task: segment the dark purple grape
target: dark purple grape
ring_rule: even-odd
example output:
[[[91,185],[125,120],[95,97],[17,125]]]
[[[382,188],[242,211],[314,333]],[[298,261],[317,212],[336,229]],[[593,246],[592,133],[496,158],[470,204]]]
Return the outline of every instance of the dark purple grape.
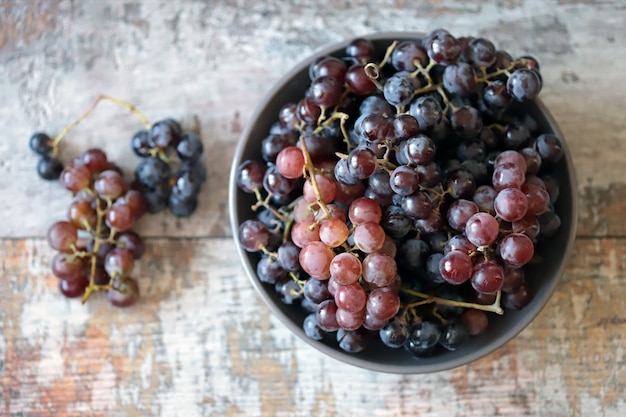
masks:
[[[342,85],[334,78],[330,76],[321,76],[312,81],[308,91],[308,97],[315,104],[322,107],[331,107],[337,104],[342,93]]]
[[[374,114],[382,116],[388,118],[395,114],[395,109],[382,97],[378,95],[371,95],[364,98],[359,107],[359,113],[362,115]]]
[[[441,346],[450,351],[454,351],[461,347],[468,340],[470,335],[467,327],[460,319],[451,319],[443,328],[440,337],[438,341]]]
[[[396,317],[390,321],[386,326],[379,330],[379,336],[382,342],[387,346],[393,348],[399,348],[403,346],[409,338],[410,328],[409,324],[403,319]]]
[[[138,182],[150,188],[154,188],[164,182],[169,180],[170,172],[170,165],[159,158],[149,157],[140,161],[135,171],[135,177]]]
[[[420,181],[418,172],[410,167],[405,165],[401,165],[394,169],[389,178],[390,187],[394,193],[404,196],[410,195],[418,189]]]
[[[424,319],[419,321],[411,326],[408,340],[404,345],[405,350],[417,357],[426,357],[432,354],[441,336],[441,327],[440,323],[433,320]]]
[[[461,137],[467,139],[471,139],[477,137],[480,133],[483,127],[483,123],[481,114],[475,107],[469,106],[462,106],[454,111],[450,120],[452,129]]]
[[[186,198],[176,194],[172,193],[169,198],[168,203],[168,207],[170,211],[174,216],[179,217],[187,217],[191,215],[196,209],[198,204],[198,200],[196,195],[192,195]]]
[[[365,70],[363,64],[355,64],[348,68],[345,79],[345,82],[347,86],[352,92],[358,96],[364,96],[370,94],[376,90],[376,84],[366,75]]]
[[[412,41],[404,41],[399,43],[394,49],[391,55],[390,61],[392,66],[398,71],[407,71],[412,72],[417,70],[416,61],[422,67],[426,67],[428,63],[428,56],[425,49],[420,45]]]
[[[306,336],[314,340],[322,340],[326,332],[317,324],[316,316],[314,313],[310,313],[305,319],[303,323],[303,329]]]
[[[176,146],[176,152],[178,156],[181,161],[186,162],[192,164],[196,163],[200,158],[203,152],[203,145],[201,140],[196,134],[192,133],[186,133],[182,135],[179,143]]]
[[[543,162],[549,165],[553,165],[560,161],[564,153],[563,147],[560,139],[555,135],[547,133],[538,136],[534,143],[534,148],[540,155]]]
[[[37,172],[40,177],[45,180],[58,180],[60,176],[64,169],[63,163],[57,158],[49,155],[43,155],[39,160],[37,164]]]
[[[470,173],[461,169],[457,169],[449,174],[446,182],[448,191],[453,198],[457,199],[462,198],[467,199],[471,199],[476,189],[475,181]]]
[[[297,107],[297,115],[298,119],[305,123],[309,125],[316,126],[320,118],[322,113],[322,109],[319,105],[315,103],[313,99],[309,97],[305,97],[298,102]]]
[[[370,149],[361,147],[353,149],[348,156],[347,161],[348,168],[353,177],[359,179],[365,179],[373,175],[377,168],[377,155]]]
[[[426,219],[432,214],[432,202],[428,194],[423,191],[417,191],[402,198],[401,207],[408,218],[413,219]]]
[[[163,149],[176,146],[180,140],[182,131],[180,125],[175,121],[171,119],[167,119],[156,122],[152,126],[149,132],[150,140],[156,148]]]
[[[410,219],[406,215],[402,208],[394,205],[389,205],[384,208],[380,224],[388,235],[394,238],[401,238],[408,234],[411,229],[412,223]]]
[[[507,90],[506,85],[502,80],[495,80],[483,89],[483,101],[489,109],[495,112],[499,112],[505,110],[510,106],[512,98],[511,97]]]
[[[396,140],[400,141],[408,139],[417,135],[420,131],[419,125],[416,119],[412,116],[408,114],[402,113],[396,116],[393,122],[394,131]]]
[[[268,227],[259,220],[249,219],[240,224],[238,233],[239,241],[245,250],[251,252],[255,252],[268,245],[270,238],[270,233]]]
[[[341,85],[344,83],[347,67],[344,61],[338,58],[330,56],[326,56],[311,64],[309,71],[310,79],[312,81],[322,76],[329,76],[333,78]]]
[[[541,89],[541,81],[536,71],[531,70],[524,68],[516,69],[509,77],[507,81],[507,90],[510,96],[515,100],[521,102],[533,99],[536,97]]]
[[[362,63],[368,63],[374,60],[375,49],[374,44],[369,39],[359,38],[352,41],[346,48],[345,52],[346,56],[354,58],[357,62]]]
[[[32,151],[39,155],[43,156],[47,156],[52,152],[53,148],[52,143],[52,139],[48,135],[44,133],[39,132],[32,135],[29,140],[29,146]]]
[[[461,50],[461,46],[458,40],[447,31],[443,29],[436,29],[425,36],[423,43],[429,57],[434,61],[440,64],[449,65],[454,64],[460,56]]]
[[[443,73],[443,84],[445,89],[451,94],[462,96],[465,96],[475,92],[476,88],[476,72],[472,66],[464,62],[460,62],[455,64],[447,66],[446,67]]]
[[[420,96],[411,103],[409,112],[417,121],[421,131],[428,131],[433,129],[441,122],[443,115],[441,106],[437,100],[431,96]]]
[[[477,67],[482,67],[487,68],[493,65],[497,59],[496,48],[492,42],[484,38],[476,38],[471,40],[467,46],[463,50],[463,58],[469,63]]]
[[[149,151],[155,147],[147,130],[141,130],[134,134],[131,140],[131,147],[133,151],[137,156],[142,157],[146,157],[150,155]]]
[[[419,81],[408,72],[400,71],[388,78],[384,85],[383,92],[385,99],[391,104],[399,107],[404,106],[410,103],[414,96],[415,91],[419,86]]]

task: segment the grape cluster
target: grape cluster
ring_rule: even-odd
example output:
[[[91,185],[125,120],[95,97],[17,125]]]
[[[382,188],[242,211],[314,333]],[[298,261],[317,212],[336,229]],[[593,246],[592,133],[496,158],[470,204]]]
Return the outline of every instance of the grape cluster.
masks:
[[[179,123],[172,119],[165,119],[152,124],[131,104],[111,96],[100,95],[87,111],[66,127],[53,139],[45,133],[39,132],[32,135],[29,141],[30,149],[41,157],[36,168],[39,176],[46,180],[59,180],[64,187],[74,195],[66,219],[53,224],[47,232],[48,244],[58,252],[52,260],[52,273],[59,278],[60,292],[70,298],[82,296],[83,303],[96,291],[105,289],[109,301],[116,306],[124,307],[136,302],[139,297],[138,283],[131,275],[134,264],[144,253],[144,245],[141,236],[131,229],[134,223],[147,212],[155,213],[169,207],[170,212],[179,217],[187,217],[195,211],[201,186],[206,179],[206,172],[202,161],[203,145],[196,133],[183,132]],[[117,104],[134,114],[147,128],[133,135],[131,146],[135,154],[142,158],[136,168],[134,181],[127,181],[120,167],[110,161],[103,149],[93,148],[85,151],[65,167],[58,156],[60,144],[68,132],[88,116],[104,100]]]
[[[135,170],[135,178],[137,187],[146,199],[148,213],[156,213],[168,208],[171,213],[178,217],[187,217],[195,211],[198,203],[198,196],[203,183],[206,179],[206,171],[201,159],[203,151],[203,143],[195,133],[183,132],[180,125],[172,119],[165,119],[155,123],[148,129],[137,132],[131,139],[131,146],[135,154],[142,158]]]
[[[146,204],[142,195],[125,180],[121,171],[117,166],[109,161],[105,152],[97,148],[87,149],[60,172],[60,183],[74,196],[67,213],[67,219],[53,223],[47,233],[48,244],[57,252],[52,261],[51,267],[54,275],[59,278],[59,288],[62,294],[70,298],[83,296],[83,302],[96,290],[106,290],[108,300],[115,306],[124,307],[135,303],[139,296],[139,288],[136,280],[131,276],[135,261],[144,254],[144,246],[141,237],[130,228],[146,211]]]
[[[340,349],[358,353],[376,335],[390,348],[403,348],[418,358],[432,354],[438,349],[456,350],[470,337],[488,330],[488,312],[503,314],[504,308],[521,309],[532,299],[523,267],[534,260],[536,244],[555,235],[561,222],[553,206],[558,197],[559,181],[552,171],[564,155],[559,137],[539,130],[536,122],[519,103],[534,99],[543,85],[537,61],[530,57],[513,58],[485,38],[457,38],[440,28],[420,39],[391,43],[382,58],[370,40],[358,39],[349,44],[342,56],[324,56],[309,65],[311,82],[301,100],[284,104],[261,147],[262,160],[246,160],[238,167],[236,180],[240,190],[256,195],[255,216],[240,223],[238,239],[245,251],[258,252],[257,275],[262,282],[273,285],[284,303],[300,305],[309,314],[303,322],[304,333],[315,340],[335,336]]]

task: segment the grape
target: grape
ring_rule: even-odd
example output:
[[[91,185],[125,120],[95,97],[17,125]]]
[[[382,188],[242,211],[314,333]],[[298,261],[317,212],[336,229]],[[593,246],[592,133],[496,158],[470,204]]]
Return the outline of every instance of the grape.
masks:
[[[417,191],[410,195],[402,197],[401,208],[409,219],[427,219],[432,213],[432,201],[426,192],[422,191]]]
[[[304,156],[301,149],[295,146],[288,146],[279,152],[276,159],[276,165],[279,172],[285,177],[290,179],[294,179],[302,176],[304,165],[305,163]]]
[[[131,139],[131,147],[133,151],[137,156],[142,157],[146,157],[150,155],[150,150],[154,148],[154,143],[153,143],[147,130],[141,130],[134,134],[134,135]]]
[[[520,220],[526,215],[529,207],[528,200],[526,194],[520,190],[515,188],[506,188],[499,192],[494,201],[494,207],[497,214],[499,216],[506,221],[513,222]]]
[[[382,218],[380,223],[386,234],[394,238],[401,238],[407,235],[411,229],[412,223],[410,219],[406,216],[404,210],[400,207],[392,205],[386,207],[383,213]]]
[[[414,96],[414,91],[419,87],[418,82],[409,72],[397,72],[388,78],[384,85],[383,92],[385,99],[391,104],[395,106],[404,106],[410,103]]]
[[[131,273],[134,265],[134,258],[133,254],[129,249],[121,248],[116,248],[108,252],[104,260],[104,267],[107,274],[112,277],[126,277]]]
[[[365,281],[377,287],[382,287],[390,285],[393,281],[397,273],[397,265],[395,260],[392,256],[379,252],[369,253],[363,260],[362,265],[362,273]]]
[[[304,297],[316,304],[318,304],[332,297],[328,287],[329,280],[307,279],[304,285],[303,292]]]
[[[405,344],[409,337],[410,328],[407,322],[400,318],[396,317],[385,326],[379,330],[379,335],[382,342],[387,346],[394,348],[400,348]]]
[[[87,200],[80,200],[80,199],[71,203],[71,204],[68,210],[68,219],[76,228],[86,230],[91,230],[96,227],[97,219],[97,215],[96,210],[93,206],[91,201]]]
[[[377,156],[372,150],[362,147],[353,149],[348,156],[347,163],[350,174],[357,179],[365,179],[373,175],[377,167]]]
[[[499,253],[504,262],[516,267],[520,267],[526,264],[532,259],[534,252],[534,245],[529,237],[520,233],[511,233],[502,239],[499,246]]]
[[[79,297],[83,295],[88,284],[86,279],[79,279],[75,280],[59,280],[59,290],[65,297],[70,298],[74,298]]]
[[[47,240],[50,247],[60,252],[66,253],[70,253],[78,240],[78,230],[76,226],[71,223],[64,221],[58,221],[49,228],[47,234]]]
[[[334,180],[328,176],[319,174],[315,174],[317,185],[321,200],[324,204],[330,204],[335,199],[336,193],[336,185]],[[304,184],[303,191],[303,195],[306,201],[310,203],[317,201],[318,196],[316,195],[315,190],[311,181],[307,180]]]
[[[493,188],[498,192],[506,188],[517,188],[519,189],[525,180],[525,174],[523,169],[512,163],[504,163],[495,167],[492,177]]]
[[[107,291],[107,300],[113,305],[119,307],[126,307],[135,303],[139,298],[139,286],[135,279],[127,277],[119,281],[116,289]]]
[[[116,202],[108,209],[106,215],[105,220],[107,225],[112,229],[123,231],[131,228],[135,221],[135,215],[132,208],[128,204]]]
[[[410,105],[409,114],[417,120],[419,127],[421,131],[429,131],[435,128],[442,120],[443,115],[441,106],[437,100],[429,96],[421,96],[416,98]]]
[[[495,112],[503,111],[510,106],[512,99],[507,90],[506,85],[502,80],[495,80],[484,88],[483,93],[483,100],[486,106],[491,110]]]
[[[316,312],[316,320],[318,325],[323,331],[328,332],[333,332],[339,330],[340,326],[337,322],[336,314],[338,308],[334,300],[328,299],[320,303]]]
[[[389,320],[397,314],[400,306],[400,301],[398,293],[387,287],[372,289],[367,299],[366,306],[367,311],[374,319],[383,320]]]
[[[467,95],[475,91],[476,87],[476,73],[473,67],[465,62],[460,62],[455,64],[446,66],[443,75],[443,83],[444,87],[449,93],[459,95]]]
[[[346,285],[342,285],[337,288],[334,295],[335,303],[337,304],[338,308],[353,313],[360,312],[365,308],[365,304],[367,299],[367,295],[364,289],[357,283]]]
[[[299,261],[302,269],[310,275],[310,276],[321,280],[330,278],[330,266],[331,262],[334,257],[334,253],[330,247],[323,243],[318,241],[314,241],[306,244],[301,250],[299,254]]]
[[[405,350],[417,357],[423,357],[430,356],[433,352],[441,336],[441,326],[439,323],[432,320],[421,320],[412,325],[410,331],[408,339],[404,346]]]
[[[106,199],[116,199],[126,192],[126,186],[123,177],[115,171],[111,170],[104,170],[98,174],[94,182],[94,189],[99,196]]]
[[[448,191],[453,198],[458,199],[466,199],[470,198],[475,194],[476,186],[473,176],[468,171],[461,169],[456,169],[448,175],[447,182]]]
[[[268,245],[270,233],[266,225],[258,220],[248,219],[239,226],[238,233],[239,241],[244,249],[249,252],[255,252]]]
[[[307,305],[301,301],[309,301],[304,299],[301,294],[299,285],[293,280],[288,280],[284,281],[280,281],[275,284],[274,288],[279,297],[280,301],[284,304],[291,305],[295,304],[299,302],[303,308]],[[312,312],[314,311],[306,310]]]
[[[480,133],[483,127],[482,118],[478,110],[474,107],[465,105],[459,108],[453,112],[450,120],[451,126],[455,133],[461,137],[467,139],[471,139],[477,137]]]
[[[171,119],[167,119],[156,122],[152,125],[149,131],[150,139],[158,149],[165,149],[171,146],[176,146],[180,139],[181,130],[179,125]]]
[[[534,148],[539,154],[543,163],[555,165],[562,157],[563,155],[563,148],[560,139],[556,136],[552,134],[543,134],[538,136],[534,143]]]
[[[483,334],[487,330],[488,324],[488,316],[484,311],[475,309],[467,309],[461,314],[460,319],[463,324],[467,327],[469,335],[473,336]]]
[[[511,149],[518,149],[522,147],[527,143],[530,138],[530,133],[528,129],[524,124],[518,123],[509,123],[506,127],[504,132],[503,143],[506,148]]]
[[[293,190],[294,186],[294,180],[289,179],[283,176],[278,170],[276,166],[270,166],[265,172],[263,180],[263,186],[267,192],[278,195],[287,195]]]
[[[481,262],[474,266],[471,278],[471,286],[477,291],[481,293],[495,293],[501,289],[504,281],[504,272],[502,267],[498,263],[491,261],[486,262]]]
[[[186,133],[182,135],[179,143],[176,146],[176,153],[181,161],[186,162],[192,164],[196,163],[200,158],[203,152],[203,145],[201,140],[196,134],[192,133]]]
[[[466,253],[457,250],[453,250],[443,256],[439,262],[439,271],[442,277],[448,282],[454,285],[458,285],[463,283],[471,278],[473,265],[470,257]]]
[[[326,332],[320,328],[317,322],[315,314],[311,313],[305,319],[303,323],[303,329],[306,336],[314,340],[322,340]]]
[[[311,65],[310,70],[310,77],[312,81],[322,76],[329,76],[335,79],[339,84],[343,84],[344,82],[347,69],[345,62],[338,58],[330,56],[326,56]]]
[[[455,63],[461,54],[461,46],[458,40],[447,31],[443,29],[437,29],[427,34],[423,42],[425,48],[429,57],[434,61],[440,64],[449,65]]]
[[[468,340],[470,335],[467,327],[461,320],[453,319],[448,322],[443,328],[440,337],[438,341],[441,346],[448,350],[453,351],[457,350],[460,347]]]
[[[476,246],[484,246],[489,245],[495,242],[498,236],[499,230],[499,225],[496,219],[489,213],[480,212],[471,216],[466,223],[465,233],[469,241]]]
[[[465,235],[459,234],[451,237],[446,243],[443,254],[446,254],[454,250],[458,250],[467,254],[468,255],[476,250],[476,245],[470,242],[468,238]]]
[[[49,156],[53,149],[52,145],[53,141],[47,134],[41,132],[37,132],[32,135],[29,140],[29,146],[32,151],[39,155],[44,156]]]
[[[312,81],[308,91],[308,96],[315,105],[326,107],[330,107],[337,104],[341,95],[342,89],[342,85],[334,78],[330,76],[321,76]]]
[[[348,238],[349,232],[344,220],[336,219],[330,219],[322,222],[319,228],[319,236],[321,241],[330,247],[333,248],[337,247],[343,244],[346,240]]]
[[[368,76],[366,75],[363,64],[355,64],[348,68],[345,77],[345,82],[348,87],[352,92],[358,96],[362,96],[370,94],[376,89],[376,86]]]
[[[288,272],[282,268],[281,264],[273,259],[267,255],[263,255],[257,264],[256,268],[256,272],[258,276],[260,281],[270,284],[284,283],[288,278]]]
[[[394,193],[404,196],[408,196],[417,190],[419,186],[419,174],[413,169],[405,165],[401,165],[394,169],[394,170],[390,175],[389,184]]]
[[[527,172],[527,167],[526,160],[522,154],[516,151],[512,150],[507,150],[502,152],[495,158],[494,163],[494,168],[509,163],[519,168],[522,172]]]
[[[523,269],[507,265],[504,269],[504,275],[503,282],[501,290],[506,293],[509,292],[513,292],[523,283],[525,278],[525,274]]]
[[[345,351],[351,353],[357,353],[362,351],[366,346],[368,342],[368,336],[362,329],[358,329],[353,331],[343,329],[339,329],[337,333],[337,341],[340,348]]]
[[[53,157],[49,155],[43,155],[39,160],[37,166],[37,172],[40,177],[45,180],[54,180],[59,179],[64,169],[62,162],[57,158]]]
[[[374,58],[375,51],[374,44],[369,39],[359,38],[354,40],[347,46],[345,51],[347,56],[355,58],[357,62],[364,63],[371,62]]]
[[[449,207],[447,213],[447,220],[450,227],[460,232],[464,231],[468,219],[473,215],[479,212],[479,207],[474,202],[463,199],[457,199]]]
[[[377,95],[371,95],[364,98],[363,99],[359,107],[359,112],[363,117],[363,115],[374,114],[382,116],[386,118],[390,117],[395,114],[395,109],[383,98]]]
[[[80,163],[87,167],[88,170],[93,174],[99,173],[108,169],[109,163],[106,153],[102,149],[96,148],[91,148],[82,153],[79,157]]]
[[[135,173],[135,177],[137,181],[146,186],[152,188],[156,187],[160,184],[167,181],[170,175],[170,166],[160,158],[149,157],[143,159],[136,168]]]
[[[527,177],[530,175],[537,174],[541,168],[542,159],[539,153],[533,148],[523,148],[518,152],[524,157],[527,167],[526,171]]]
[[[492,186],[486,185],[480,185],[476,190],[473,197],[473,200],[481,211],[489,213],[494,213],[494,204],[495,198],[498,194]]]
[[[116,241],[119,247],[124,248],[130,250],[135,260],[140,259],[143,255],[145,251],[143,241],[139,235],[135,232],[131,230],[125,230],[127,231],[120,232],[116,234]]]
[[[356,225],[367,222],[379,223],[382,217],[382,209],[374,200],[364,197],[359,197],[353,201],[349,208],[348,215],[351,222]]]
[[[436,148],[432,139],[424,134],[419,134],[412,137],[401,143],[401,153],[403,151],[408,162],[415,165],[428,165],[433,161],[436,154]]]
[[[419,233],[426,235],[431,235],[435,233],[440,230],[443,226],[444,221],[439,211],[433,210],[429,216],[425,218],[416,219],[414,222],[414,226]]]
[[[60,177],[61,184],[68,190],[74,193],[81,191],[89,186],[91,181],[91,173],[87,167],[83,165],[72,165],[67,167],[61,172]]]
[[[428,57],[425,49],[420,45],[412,41],[401,41],[393,50],[390,61],[392,66],[398,71],[407,71],[412,72],[417,70],[416,61],[420,66],[425,67],[428,63]]]
[[[521,102],[533,99],[537,96],[541,88],[540,78],[535,71],[523,68],[515,70],[508,79],[507,84],[507,90],[513,99]]]
[[[420,132],[420,128],[417,121],[414,117],[410,115],[405,113],[401,113],[396,115],[393,121],[394,133],[395,138],[399,141],[405,140],[415,136]]]
[[[510,292],[504,293],[502,301],[505,308],[518,310],[526,306],[531,300],[531,295],[528,287],[526,283],[522,282],[516,289]]]
[[[307,243],[320,240],[320,233],[318,224],[314,220],[310,219],[311,220],[305,220],[297,221],[293,226],[291,232],[291,237],[294,244],[299,248],[303,248]]]
[[[497,53],[494,44],[490,41],[484,38],[475,38],[470,41],[466,48],[463,49],[463,56],[467,62],[477,67],[484,67],[486,68],[491,66],[497,61]]]
[[[57,253],[53,258],[51,266],[52,273],[59,279],[70,281],[75,281],[80,279],[84,280],[85,278],[83,272],[85,265],[83,258],[64,253]]]
[[[518,233],[522,233],[528,236],[534,243],[541,230],[540,224],[538,218],[534,215],[528,215],[523,218],[517,221],[512,223],[512,231]]]
[[[550,196],[547,191],[538,185],[530,184],[522,184],[521,191],[527,200],[527,214],[536,216],[540,215],[544,213],[548,210],[550,203]]]
[[[360,250],[366,253],[371,253],[382,249],[385,241],[385,233],[383,228],[379,224],[372,222],[363,222],[365,223],[358,224],[353,233],[354,241],[355,246]]]

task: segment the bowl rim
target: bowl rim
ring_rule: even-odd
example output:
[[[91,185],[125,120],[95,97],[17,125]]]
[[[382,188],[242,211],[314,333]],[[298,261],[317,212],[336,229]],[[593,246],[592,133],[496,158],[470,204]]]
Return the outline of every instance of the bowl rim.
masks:
[[[548,302],[565,271],[574,246],[578,220],[578,190],[575,170],[571,153],[561,130],[553,116],[540,98],[533,100],[555,135],[562,140],[566,170],[569,175],[569,192],[571,196],[571,226],[566,240],[567,244],[555,274],[556,276],[542,292],[533,296],[533,309],[526,310],[532,306],[525,306],[525,319],[514,323],[492,341],[462,356],[435,363],[421,363],[417,360],[414,365],[398,365],[373,362],[347,352],[341,352],[327,345],[307,337],[301,326],[297,325],[291,318],[275,305],[261,281],[257,278],[256,271],[248,260],[248,254],[238,241],[237,195],[238,189],[236,182],[237,169],[242,160],[249,139],[253,132],[256,121],[273,98],[295,76],[308,68],[311,62],[318,57],[334,53],[348,45],[353,39],[363,38],[375,41],[412,38],[419,39],[425,37],[423,32],[394,31],[390,32],[378,32],[342,40],[318,50],[300,61],[280,77],[263,96],[239,136],[230,171],[229,182],[228,205],[231,229],[239,257],[244,267],[246,274],[268,309],[294,334],[310,346],[333,359],[362,369],[391,374],[418,374],[439,372],[470,364],[496,351],[512,340],[528,326],[532,323]]]

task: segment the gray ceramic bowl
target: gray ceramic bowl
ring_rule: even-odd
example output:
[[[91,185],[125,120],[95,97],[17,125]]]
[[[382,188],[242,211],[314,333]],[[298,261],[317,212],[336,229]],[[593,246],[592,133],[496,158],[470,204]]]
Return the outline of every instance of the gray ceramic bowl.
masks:
[[[267,94],[254,113],[241,136],[234,156],[229,187],[229,206],[232,230],[242,262],[251,283],[272,312],[296,335],[322,353],[349,364],[375,371],[402,374],[411,374],[435,372],[453,368],[470,363],[494,351],[512,339],[534,319],[550,298],[564,269],[573,245],[577,220],[576,189],[574,169],[570,153],[564,141],[565,154],[554,172],[561,182],[560,195],[555,208],[561,219],[561,228],[550,244],[541,246],[538,250],[543,257],[543,261],[536,265],[526,267],[529,287],[534,295],[530,304],[518,311],[507,310],[502,317],[489,312],[490,324],[486,333],[472,338],[457,351],[447,351],[428,358],[416,359],[401,349],[397,350],[386,348],[378,339],[358,354],[348,353],[340,349],[335,341],[316,341],[307,337],[302,330],[302,323],[307,314],[298,306],[285,305],[280,301],[273,287],[260,282],[256,275],[257,254],[247,252],[237,243],[238,227],[241,222],[255,216],[249,207],[254,203],[253,196],[244,193],[237,188],[235,177],[236,169],[240,163],[248,159],[262,160],[260,144],[277,118],[279,109],[287,102],[296,102],[302,97],[310,82],[308,75],[309,64],[321,56],[331,55],[340,56],[351,39],[317,52],[291,69]],[[538,123],[541,131],[563,137],[555,121],[540,100],[526,104],[527,110]],[[420,39],[423,35],[416,33],[383,33],[366,37],[373,41],[377,49],[384,50],[394,40]]]

